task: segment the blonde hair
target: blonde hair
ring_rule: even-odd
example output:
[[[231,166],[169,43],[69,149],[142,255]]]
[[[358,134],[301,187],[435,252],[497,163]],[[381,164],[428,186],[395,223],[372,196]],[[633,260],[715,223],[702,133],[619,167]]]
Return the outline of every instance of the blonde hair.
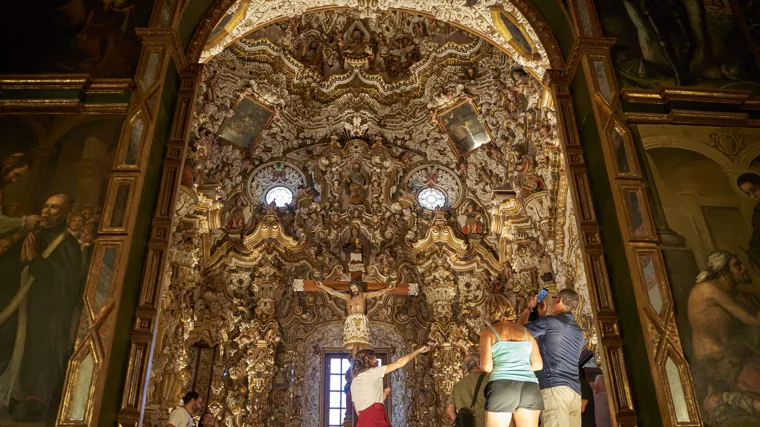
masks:
[[[506,320],[512,322],[515,318],[515,311],[513,306],[509,300],[505,296],[498,294],[494,294],[489,296],[486,302],[486,314],[488,322],[492,324]]]

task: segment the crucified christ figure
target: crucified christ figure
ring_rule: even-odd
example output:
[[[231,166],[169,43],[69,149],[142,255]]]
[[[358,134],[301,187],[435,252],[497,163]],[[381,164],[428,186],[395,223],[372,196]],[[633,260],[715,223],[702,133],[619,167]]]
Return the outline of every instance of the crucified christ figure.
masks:
[[[372,347],[369,326],[369,321],[366,315],[366,300],[372,298],[379,297],[396,289],[398,281],[391,284],[386,288],[366,293],[362,292],[362,285],[360,280],[352,280],[349,284],[349,288],[348,292],[340,292],[330,287],[325,285],[320,281],[316,281],[316,287],[325,292],[346,301],[348,315],[344,324],[344,349],[354,354],[359,350]]]

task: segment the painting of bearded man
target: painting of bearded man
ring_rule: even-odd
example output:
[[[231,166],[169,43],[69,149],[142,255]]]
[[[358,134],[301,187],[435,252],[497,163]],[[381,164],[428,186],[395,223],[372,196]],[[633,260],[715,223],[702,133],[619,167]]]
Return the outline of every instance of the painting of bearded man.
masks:
[[[726,251],[715,251],[708,256],[706,270],[700,273],[688,299],[688,317],[692,331],[693,357],[691,368],[699,401],[701,405],[706,425],[716,426],[741,425],[758,425],[757,415],[760,411],[760,357],[754,337],[760,329],[760,306],[752,296],[738,290],[736,286],[751,283],[749,272],[734,253]]]

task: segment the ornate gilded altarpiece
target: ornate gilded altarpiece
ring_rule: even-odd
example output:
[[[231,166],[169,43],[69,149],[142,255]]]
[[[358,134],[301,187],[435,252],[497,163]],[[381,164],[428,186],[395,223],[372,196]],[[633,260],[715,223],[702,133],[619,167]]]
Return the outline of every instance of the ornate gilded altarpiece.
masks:
[[[364,15],[341,9],[308,13],[255,29],[215,55],[205,65],[191,127],[190,147],[176,204],[173,237],[146,403],[145,422],[161,425],[184,391],[193,387],[207,397],[208,408],[224,426],[315,426],[319,419],[320,347],[339,347],[345,310],[341,302],[322,293],[302,292],[304,279],[348,280],[350,252],[363,253],[364,281],[386,283],[399,279],[410,284],[410,295],[387,295],[368,306],[375,346],[389,349],[394,358],[432,338],[440,344],[432,354],[423,356],[394,378],[394,425],[435,426],[445,424],[444,403],[456,380],[462,376],[462,357],[476,348],[482,323],[482,304],[489,293],[505,293],[520,309],[541,284],[554,290],[572,286],[584,299],[578,314],[592,348],[597,348],[579,234],[569,191],[553,105],[544,87],[521,62],[539,61],[540,55],[517,61],[473,34],[425,15],[391,10]],[[224,122],[234,115],[242,95],[275,110],[275,116],[249,149],[242,149],[219,135]],[[486,129],[490,140],[460,157],[436,117],[466,103],[472,106],[472,119],[458,124],[464,131]],[[445,199],[437,209],[425,209],[418,201],[419,192],[429,188],[439,190]],[[267,198],[273,189],[291,195],[279,207]]]

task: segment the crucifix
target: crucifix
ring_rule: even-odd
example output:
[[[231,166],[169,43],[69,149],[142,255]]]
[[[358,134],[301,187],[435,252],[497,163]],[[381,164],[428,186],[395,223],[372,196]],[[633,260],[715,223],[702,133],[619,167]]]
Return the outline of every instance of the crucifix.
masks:
[[[417,283],[399,283],[399,279],[395,283],[371,282],[362,282],[362,276],[361,271],[352,271],[351,276],[352,281],[320,281],[299,279],[294,281],[294,291],[309,292],[321,291],[346,301],[348,315],[344,324],[344,349],[354,354],[359,350],[372,347],[368,319],[366,315],[366,300],[388,294],[417,295]],[[363,283],[366,287],[366,292],[363,288]]]

